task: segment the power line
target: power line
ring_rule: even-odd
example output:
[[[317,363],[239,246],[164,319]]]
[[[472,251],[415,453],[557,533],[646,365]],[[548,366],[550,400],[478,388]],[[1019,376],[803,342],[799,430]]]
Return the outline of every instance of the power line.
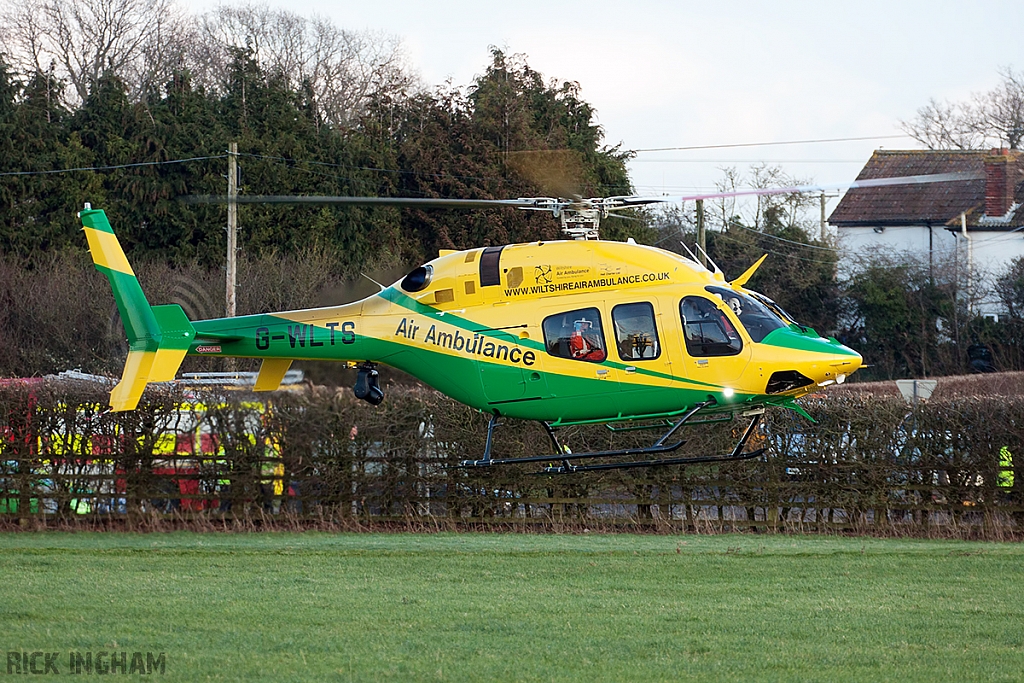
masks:
[[[835,253],[839,253],[839,250],[831,247],[826,247],[794,241],[767,233],[739,224],[735,224],[729,227],[737,227],[760,236],[766,237],[803,248],[814,249]]]
[[[769,249],[761,247],[761,250],[773,255],[779,256],[783,258],[788,258],[795,259],[806,262],[832,266],[836,265],[837,261],[825,261],[817,259],[811,259]],[[723,232],[715,232],[716,238],[722,238],[740,244],[747,244],[745,242],[729,235]]]
[[[825,251],[832,253],[840,253],[840,250],[835,248],[815,245],[796,241],[777,236],[736,223],[729,225],[729,227],[736,227],[752,233],[756,235],[768,238],[799,247],[804,248]],[[664,238],[654,244],[657,244],[669,238]],[[725,231],[715,231],[719,234],[723,234]]]
[[[912,136],[903,134],[899,135],[870,136],[860,137],[783,141],[726,144],[655,148],[647,148],[628,150],[634,153],[668,151],[679,151],[734,148],[804,144],[830,143],[839,142],[860,141],[886,139],[907,138]]]
[[[424,173],[422,172],[364,166],[313,161],[257,154],[243,154],[237,156],[296,164],[307,164],[313,166],[319,166],[393,174],[402,175],[421,176],[435,178],[449,178],[465,180],[490,180],[495,178],[474,176],[462,176],[451,174]],[[341,176],[333,176],[345,179],[351,179]]]
[[[307,164],[313,166],[319,166],[357,170],[380,173],[385,173],[410,176],[416,176],[435,179],[446,179],[492,181],[500,181],[504,179],[496,176],[465,176],[446,173],[431,173],[415,171],[405,171],[397,169],[379,168],[375,167],[312,161],[257,154],[241,154],[237,156],[294,164]],[[346,180],[358,180],[351,177],[321,173],[322,176]],[[621,189],[621,186],[596,185],[608,189]],[[298,170],[304,170],[309,173],[314,173],[310,169],[294,169]]]
[[[827,265],[835,265],[836,261],[826,261],[801,257],[793,254],[777,251],[763,247],[762,250],[770,254],[784,258],[791,258],[811,263]],[[740,244],[746,244],[748,243],[731,236],[724,232],[714,231],[716,238],[722,238]],[[685,236],[681,230],[676,234],[671,234],[655,242],[652,246],[656,246],[668,240]],[[801,246],[813,246],[793,242]],[[774,237],[763,233],[758,233],[770,237]],[[783,241],[790,242],[788,239]]]
[[[113,170],[126,168],[184,163],[188,162],[218,159],[224,159],[228,155],[216,155],[212,156],[208,156],[171,160],[148,162],[141,162],[108,166],[82,167],[41,171],[20,171],[0,173],[0,177],[11,176],[24,176],[57,174],[70,172],[87,171],[96,171]]]

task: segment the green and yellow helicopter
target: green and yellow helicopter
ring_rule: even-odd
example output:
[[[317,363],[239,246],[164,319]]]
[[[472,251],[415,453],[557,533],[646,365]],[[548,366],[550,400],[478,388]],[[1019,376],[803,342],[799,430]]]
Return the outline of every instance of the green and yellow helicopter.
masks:
[[[134,410],[149,382],[172,381],[185,355],[262,359],[254,390],[276,390],[294,360],[334,360],[358,363],[355,396],[377,405],[384,399],[376,368],[381,363],[401,370],[455,399],[491,415],[485,451],[480,459],[461,462],[464,468],[535,462],[553,473],[756,458],[763,450],[743,451],[767,406],[786,407],[809,417],[794,400],[847,378],[863,364],[859,353],[798,323],[770,299],[744,287],[765,257],[731,281],[713,264],[650,246],[597,239],[600,220],[611,212],[668,200],[636,197],[577,199],[457,200],[295,197],[239,197],[237,201],[479,207],[496,205],[547,211],[559,218],[568,239],[441,252],[437,258],[412,270],[405,278],[360,301],[337,306],[205,320],[190,321],[179,305],[150,306],[104,212],[87,206],[79,213],[96,267],[109,278],[130,346],[122,378],[109,397],[113,411]],[[558,442],[554,429],[573,424],[656,420],[668,425],[667,431],[649,447],[601,452],[572,453]],[[746,417],[751,421],[731,454],[681,458],[665,457],[683,444],[674,437],[682,426]],[[540,421],[550,437],[554,453],[514,459],[492,458],[493,435],[501,417]],[[881,184],[951,180],[950,176],[892,178]],[[810,189],[782,188],[774,192]]]

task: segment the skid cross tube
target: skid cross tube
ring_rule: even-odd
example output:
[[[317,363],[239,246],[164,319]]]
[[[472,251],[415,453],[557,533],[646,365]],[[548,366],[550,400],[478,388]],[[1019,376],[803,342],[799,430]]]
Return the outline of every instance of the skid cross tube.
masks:
[[[728,462],[752,459],[760,456],[766,451],[765,447],[735,456],[730,455],[690,457],[627,462],[605,463],[590,465],[574,466],[570,465],[568,469],[564,466],[550,467],[532,474],[539,475],[580,473],[591,471],[619,469],[654,467],[676,465],[688,465],[704,463]]]
[[[497,416],[492,417],[488,427],[488,439],[483,459],[477,460],[463,460],[458,465],[464,468],[542,462],[549,462],[553,460],[562,460],[564,468],[570,466],[568,461],[618,456],[634,456],[653,455],[675,451],[684,444],[684,439],[672,444],[665,444],[681,426],[701,410],[716,403],[712,398],[696,405],[682,416],[675,424],[650,447],[615,450],[610,451],[577,453],[563,452],[549,424],[543,423],[556,449],[556,453],[542,456],[532,456],[519,458],[493,459],[490,452],[491,448],[493,429],[496,424]]]
[[[714,456],[699,456],[665,459],[623,462],[602,463],[590,465],[575,466],[568,463],[558,466],[547,467],[535,474],[562,474],[604,470],[665,466],[737,461],[756,458],[763,454],[767,449],[761,448],[746,453],[742,452],[746,443],[755,430],[761,419],[761,415],[755,415],[738,443],[730,454]]]

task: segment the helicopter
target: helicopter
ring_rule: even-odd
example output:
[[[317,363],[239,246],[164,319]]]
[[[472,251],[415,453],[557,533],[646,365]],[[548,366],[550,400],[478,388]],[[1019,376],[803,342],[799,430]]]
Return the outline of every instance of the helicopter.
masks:
[[[559,219],[566,239],[441,251],[438,257],[413,269],[401,280],[361,300],[337,306],[191,321],[179,305],[150,305],[103,210],[86,205],[79,214],[96,268],[109,278],[130,346],[122,378],[110,393],[112,411],[134,410],[149,382],[172,381],[185,355],[262,359],[254,391],[275,391],[294,360],[342,360],[358,366],[354,395],[376,406],[384,399],[377,368],[381,364],[400,369],[454,399],[490,415],[483,456],[458,463],[463,469],[533,463],[549,474],[729,461],[759,457],[765,449],[744,450],[767,407],[784,407],[812,419],[795,400],[829,385],[842,383],[864,363],[860,353],[801,324],[768,297],[744,287],[767,256],[730,281],[703,251],[708,267],[689,248],[685,256],[644,244],[599,240],[600,221],[614,212],[681,198],[612,197],[587,199],[546,197],[492,200],[343,197],[239,196],[237,203],[317,203],[484,208],[498,206],[548,212]],[[572,425],[626,422],[668,427],[649,447],[576,453],[560,443],[555,430]],[[736,419],[750,420],[736,446],[727,454],[668,458],[686,442],[677,436],[683,427]],[[494,433],[504,417],[540,422],[550,438],[553,453],[513,458],[493,457]],[[857,181],[843,187],[961,180],[960,173]],[[686,199],[827,189],[815,186],[694,195]],[[198,197],[194,201],[226,203],[223,197]]]

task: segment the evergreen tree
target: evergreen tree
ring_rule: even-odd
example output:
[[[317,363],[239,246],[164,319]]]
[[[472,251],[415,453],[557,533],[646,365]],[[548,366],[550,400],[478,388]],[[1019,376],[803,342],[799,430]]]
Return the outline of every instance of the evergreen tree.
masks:
[[[28,79],[12,107],[7,106],[7,119],[10,125],[9,152],[4,161],[8,173],[16,173],[0,178],[0,183],[4,188],[2,209],[0,213],[0,251],[27,257],[46,251],[79,244],[80,226],[76,224],[75,212],[92,196],[102,196],[101,183],[91,172],[53,172],[62,169],[90,166],[93,162],[93,153],[77,140],[66,135],[65,126],[69,114],[60,104],[62,84],[50,74],[36,72]]]
[[[943,312],[943,294],[930,277],[926,265],[910,261],[898,262],[879,261],[854,275],[847,289],[849,308],[856,317],[850,343],[864,355],[866,364],[876,366],[869,374],[886,378],[913,377],[926,377],[935,372],[935,358],[938,330],[937,322]]]

